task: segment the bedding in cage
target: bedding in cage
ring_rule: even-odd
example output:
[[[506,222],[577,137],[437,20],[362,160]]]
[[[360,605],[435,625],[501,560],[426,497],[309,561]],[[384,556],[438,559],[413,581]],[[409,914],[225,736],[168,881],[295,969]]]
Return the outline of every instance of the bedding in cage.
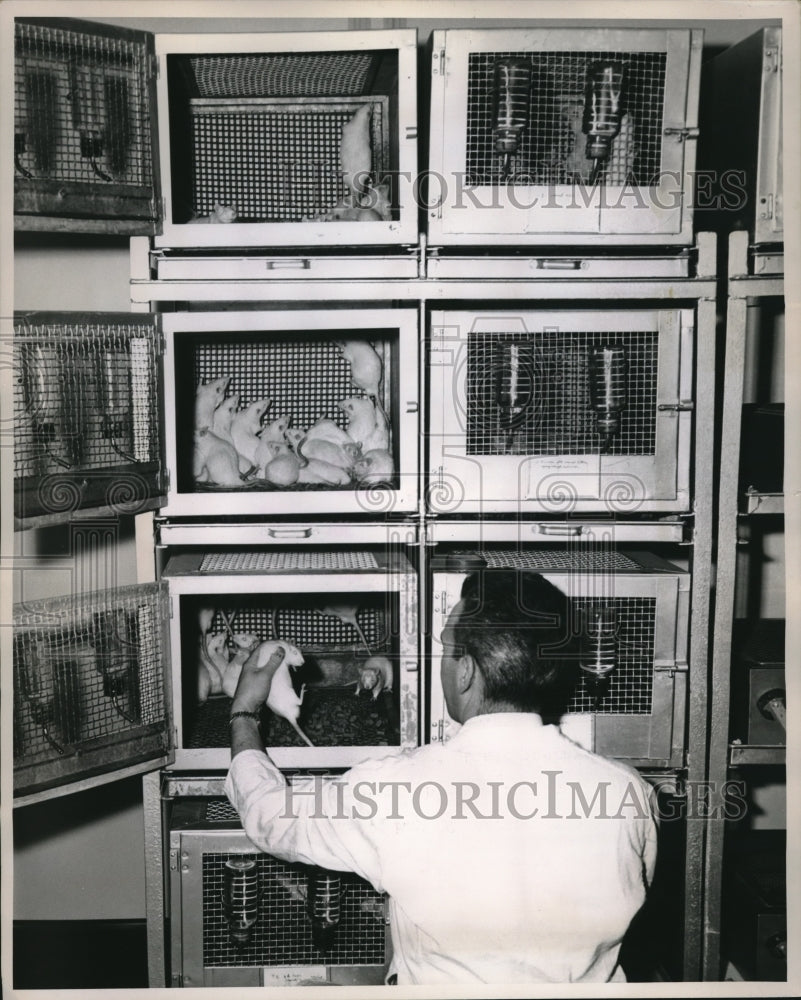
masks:
[[[702,32],[682,30],[534,28],[436,31],[432,37],[432,108],[428,229],[431,244],[508,243],[688,243],[692,237],[691,191],[694,164]]]
[[[17,228],[48,228],[47,216],[73,218],[84,228],[91,228],[91,219],[104,231],[152,233],[156,211],[149,83],[152,42],[141,33],[78,21],[49,19],[23,20],[15,20],[14,143],[15,224]]]
[[[13,747],[15,796],[41,794],[75,782],[90,783],[99,776],[127,768],[152,769],[168,759],[171,748],[169,701],[165,686],[165,669],[162,590],[154,583],[16,604],[13,621]]]
[[[165,571],[173,603],[171,653],[178,742],[176,761],[179,766],[226,767],[230,758],[229,710],[242,664],[261,643],[281,642],[299,651],[303,662],[290,664],[293,650],[288,654],[283,686],[285,699],[294,709],[282,717],[265,707],[261,714],[261,734],[275,761],[282,766],[350,765],[367,756],[382,756],[418,745],[416,597],[415,578],[406,559],[368,550],[283,549],[221,550],[172,557]]]
[[[231,246],[414,242],[417,213],[411,197],[411,173],[416,167],[415,31],[357,32],[211,37],[157,37],[157,47],[163,66],[160,97],[162,165],[167,207],[164,230],[157,243],[164,246]]]
[[[618,551],[606,545],[573,546],[519,546],[516,550],[490,544],[480,551],[438,551],[432,563],[432,592],[430,698],[430,731],[432,740],[448,740],[458,727],[447,713],[439,676],[442,628],[460,597],[463,582],[469,572],[479,572],[487,592],[492,588],[492,571],[507,569],[540,573],[570,598],[572,635],[576,636],[580,681],[560,724],[569,737],[596,752],[637,764],[670,767],[683,760],[689,601],[689,575],[655,554],[633,551]]]
[[[648,511],[688,509],[690,498],[690,436],[692,424],[693,314],[688,310],[569,310],[484,314],[473,312],[434,312],[432,318],[429,370],[428,505],[438,514],[524,512],[566,514],[575,511],[598,511],[627,515]]]
[[[296,514],[347,512],[372,515],[415,508],[417,500],[416,314],[411,310],[332,310],[326,313],[309,311],[176,314],[163,318],[168,341],[165,362],[166,384],[176,389],[167,395],[167,463],[173,473],[165,513]]]
[[[109,507],[119,513],[134,513],[158,505],[161,488],[161,456],[159,360],[160,350],[153,320],[128,314],[20,313],[15,316],[15,333],[12,347],[14,443],[15,512],[18,519],[35,518],[62,519],[81,508]]]
[[[331,872],[301,864],[289,864],[252,849],[230,804],[225,799],[177,799],[170,818],[170,849],[183,857],[180,869],[170,870],[168,893],[171,922],[171,973],[183,986],[310,985],[323,982],[333,985],[382,984],[390,956],[385,897],[364,880],[347,872]]]

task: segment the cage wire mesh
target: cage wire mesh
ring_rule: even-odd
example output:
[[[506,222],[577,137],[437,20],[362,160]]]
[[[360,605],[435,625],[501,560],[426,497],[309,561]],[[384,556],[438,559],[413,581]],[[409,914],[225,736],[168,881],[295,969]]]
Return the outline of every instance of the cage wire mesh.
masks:
[[[466,358],[466,451],[468,455],[565,455],[598,454],[603,447],[608,455],[654,455],[656,444],[656,406],[658,375],[658,335],[657,331],[621,332],[612,330],[600,332],[547,330],[535,333],[501,332],[468,334]],[[625,398],[618,429],[607,443],[599,432],[597,418],[592,403],[590,381],[590,359],[592,351],[609,346],[622,348],[626,357]],[[510,384],[514,377],[516,401],[510,399]],[[515,361],[511,360],[510,345],[515,345]]]
[[[24,320],[15,322],[13,402],[15,477],[39,476],[71,470],[115,468],[124,465],[158,462],[160,453],[157,383],[157,346],[154,328],[151,324],[43,322]]]
[[[23,23],[15,22],[14,146],[15,180],[34,184],[38,181],[76,182],[96,186],[110,183],[147,187],[152,185],[150,118],[147,90],[147,55],[144,44],[126,39],[85,34],[61,28]]]
[[[377,53],[358,51],[342,51],[338,52],[216,54],[192,56],[189,60],[194,84],[200,97],[286,97],[359,96],[365,94],[379,57]]]
[[[126,737],[165,720],[161,619],[158,588],[137,586],[38,601],[15,606],[13,624],[14,714],[14,763],[25,764],[48,760],[87,752],[98,741],[122,744]]]
[[[213,552],[204,554],[201,561],[200,572],[212,573],[304,571],[331,570],[344,571],[378,569],[378,562],[372,552],[360,550],[309,551],[280,550],[282,551]]]
[[[365,881],[350,873],[339,873],[342,888],[341,919],[330,949],[322,953],[313,945],[311,923],[307,913],[307,880],[310,869],[302,865],[290,865],[265,854],[221,853],[203,853],[202,862],[203,959],[205,967],[305,965],[383,965],[386,957],[386,934],[383,897]],[[257,866],[259,890],[258,917],[252,928],[249,943],[238,948],[231,939],[223,905],[224,869],[228,859],[254,860]]]
[[[585,156],[586,135],[581,131],[588,66],[601,60],[625,67],[624,115],[601,178],[605,184],[646,186],[656,183],[661,164],[666,52],[587,52],[583,51],[513,52],[472,52],[468,58],[466,178],[468,184],[495,186],[508,183],[503,167],[503,155],[495,152],[493,131],[494,81],[495,64],[502,59],[521,59],[531,65],[531,87],[527,99],[529,116],[512,159],[512,178],[518,183],[550,185],[589,182],[594,161]]]
[[[217,203],[235,208],[238,222],[299,222],[313,219],[331,209],[348,192],[341,177],[340,154],[343,127],[363,104],[370,103],[371,171],[375,183],[390,169],[388,103],[384,96],[364,99],[316,99],[242,98],[233,103],[225,99],[192,99],[191,104],[192,121],[193,209],[200,216],[210,215]]]

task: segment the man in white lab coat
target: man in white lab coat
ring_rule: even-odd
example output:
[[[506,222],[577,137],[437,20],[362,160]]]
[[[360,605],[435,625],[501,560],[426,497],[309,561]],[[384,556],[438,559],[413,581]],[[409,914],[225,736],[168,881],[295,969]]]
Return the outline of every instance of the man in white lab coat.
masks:
[[[621,939],[643,902],[656,862],[656,830],[649,787],[634,770],[586,751],[567,739],[553,722],[571,694],[578,671],[566,597],[538,574],[495,571],[470,574],[443,633],[442,686],[448,712],[462,727],[446,744],[426,746],[392,757],[362,763],[339,777],[291,788],[263,750],[257,720],[281,653],[259,668],[256,654],[244,666],[232,707],[232,762],[225,788],[252,843],[283,860],[354,872],[389,894],[393,955],[391,971],[399,984],[597,982],[624,980],[618,961]]]

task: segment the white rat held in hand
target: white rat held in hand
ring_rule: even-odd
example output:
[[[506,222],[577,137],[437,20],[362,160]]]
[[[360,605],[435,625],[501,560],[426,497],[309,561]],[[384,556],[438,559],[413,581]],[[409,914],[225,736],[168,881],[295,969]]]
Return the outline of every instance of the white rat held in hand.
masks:
[[[285,642],[265,641],[260,644],[252,654],[256,658],[255,667],[264,667],[276,650],[280,648],[284,650],[284,659],[273,675],[266,704],[276,715],[287,720],[303,741],[309,746],[314,746],[300,728],[297,721],[299,717],[305,689],[305,684],[299,695],[295,692],[289,671],[290,666],[299,666],[305,661],[299,649]]]

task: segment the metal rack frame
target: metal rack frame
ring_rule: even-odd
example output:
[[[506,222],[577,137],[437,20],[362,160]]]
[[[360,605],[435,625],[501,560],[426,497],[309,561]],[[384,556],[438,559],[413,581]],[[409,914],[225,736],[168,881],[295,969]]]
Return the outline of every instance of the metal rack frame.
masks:
[[[750,303],[761,298],[784,296],[783,268],[773,276],[752,273],[749,267],[749,244],[746,230],[730,233],[727,278],[726,341],[721,419],[721,445],[717,534],[716,590],[713,626],[713,646],[710,709],[708,777],[712,791],[710,815],[706,837],[704,924],[706,943],[702,974],[704,979],[720,978],[722,903],[722,870],[725,828],[724,789],[730,766],[745,764],[783,764],[785,756],[784,748],[735,745],[729,743],[730,682],[735,595],[738,517],[741,509],[739,490],[739,462],[746,353],[747,312]],[[747,514],[759,512],[752,502],[757,493],[748,497]],[[769,507],[778,506],[774,493],[769,495]],[[762,268],[758,258],[754,270]]]
[[[429,278],[426,239],[419,238],[417,278],[334,280],[306,278],[302,285],[306,301],[417,303],[423,332],[429,307],[444,301],[498,300],[540,302],[654,302],[696,309],[693,505],[688,515],[615,524],[615,540],[686,543],[692,551],[686,765],[683,773],[689,787],[707,778],[708,669],[713,512],[714,386],[716,314],[716,237],[702,232],[697,237],[695,266],[661,268],[658,256],[650,269],[632,247],[635,277],[627,275],[625,254],[602,276],[582,276],[582,264],[553,272],[547,267],[531,268],[533,277],[521,277],[517,258],[509,271],[492,255],[492,277],[478,282],[469,277]],[[133,311],[147,311],[184,302],[281,303],[297,300],[299,281],[268,277],[237,280],[205,276],[203,280],[160,280],[154,276],[155,264],[148,239],[134,236],[131,241],[131,295]],[[518,521],[472,520],[446,521],[427,515],[422,501],[418,512],[398,522],[346,524],[348,541],[375,538],[379,532],[419,549],[418,590],[421,608],[427,606],[427,571],[429,550],[443,540],[519,540],[521,531],[543,538],[565,530],[565,525],[537,517]],[[165,982],[165,942],[153,929],[164,916],[163,858],[161,854],[162,778],[158,772],[144,777],[149,933],[149,966],[151,983]],[[703,884],[706,827],[700,819],[687,820],[684,884],[685,896],[683,979],[698,980],[707,949]],[[221,540],[226,528],[169,521],[159,526],[162,544],[196,544]],[[291,527],[279,521],[274,524],[236,525],[231,528],[240,541],[263,539],[266,531],[274,542]],[[594,538],[592,514],[570,523],[570,535],[585,542]],[[306,540],[326,538],[327,526],[316,522],[290,528]],[[427,427],[424,365],[419,366],[420,427]],[[421,449],[420,476],[425,471]]]

